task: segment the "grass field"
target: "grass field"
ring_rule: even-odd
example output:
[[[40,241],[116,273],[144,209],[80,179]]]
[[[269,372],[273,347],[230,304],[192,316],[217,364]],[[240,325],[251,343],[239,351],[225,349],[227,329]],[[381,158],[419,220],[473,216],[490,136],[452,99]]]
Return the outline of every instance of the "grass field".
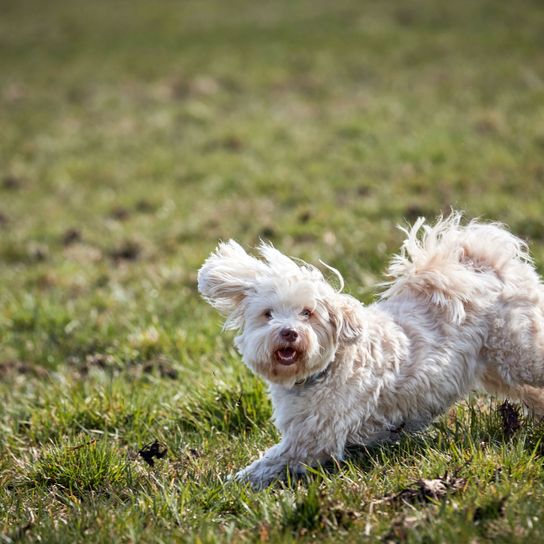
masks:
[[[403,238],[394,225],[456,207],[469,215],[501,220],[529,241],[539,270],[544,271],[544,11],[539,1],[382,2],[337,0],[265,1],[28,1],[3,0],[0,21],[0,542],[339,542],[538,542],[544,538],[544,425],[525,419],[515,433],[503,425],[495,400],[476,398],[458,405],[421,435],[403,437],[400,443],[358,453],[333,471],[317,470],[308,479],[256,492],[226,479],[277,440],[264,385],[242,365],[216,314],[197,296],[196,270],[218,240],[233,237],[249,247],[265,237],[286,253],[314,262],[320,258],[342,271],[349,292],[366,302],[373,300],[386,263]],[[168,451],[150,467],[137,452],[157,440]],[[433,496],[420,480],[441,478],[445,496]]]

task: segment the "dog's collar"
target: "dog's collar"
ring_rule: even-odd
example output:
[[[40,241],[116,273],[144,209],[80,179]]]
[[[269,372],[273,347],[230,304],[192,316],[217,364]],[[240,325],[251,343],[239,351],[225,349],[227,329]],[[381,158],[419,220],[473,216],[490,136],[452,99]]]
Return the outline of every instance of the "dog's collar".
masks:
[[[331,361],[324,369],[317,373],[309,376],[301,380],[297,381],[294,385],[297,387],[309,387],[324,379],[329,372],[332,365]]]

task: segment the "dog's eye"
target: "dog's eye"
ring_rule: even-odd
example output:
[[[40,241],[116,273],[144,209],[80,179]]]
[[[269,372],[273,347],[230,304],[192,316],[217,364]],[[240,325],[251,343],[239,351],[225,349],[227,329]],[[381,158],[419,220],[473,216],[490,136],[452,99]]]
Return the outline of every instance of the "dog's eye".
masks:
[[[272,317],[272,310],[266,310],[263,315],[267,319],[271,319]]]
[[[302,317],[310,318],[312,315],[312,311],[310,309],[306,308],[301,312]]]

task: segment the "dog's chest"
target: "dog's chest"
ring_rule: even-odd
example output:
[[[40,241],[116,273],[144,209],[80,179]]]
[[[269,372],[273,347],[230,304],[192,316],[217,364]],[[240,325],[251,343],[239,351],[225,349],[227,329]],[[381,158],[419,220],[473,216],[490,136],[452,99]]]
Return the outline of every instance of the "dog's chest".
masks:
[[[293,427],[300,427],[315,426],[318,422],[332,419],[334,411],[334,404],[329,397],[330,395],[326,387],[321,384],[316,383],[309,386],[301,385],[288,389],[282,388],[271,388],[271,395],[274,412],[274,421],[278,429],[283,433]]]

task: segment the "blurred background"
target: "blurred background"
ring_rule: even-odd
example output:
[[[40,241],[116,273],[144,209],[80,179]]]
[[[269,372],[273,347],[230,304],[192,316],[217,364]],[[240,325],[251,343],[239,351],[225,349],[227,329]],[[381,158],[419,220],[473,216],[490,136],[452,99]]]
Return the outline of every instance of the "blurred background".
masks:
[[[544,263],[543,199],[544,167],[544,11],[539,1],[379,2],[302,0],[265,2],[233,1],[17,1],[3,0],[0,21],[0,271],[5,326],[2,331],[5,358],[47,361],[52,365],[100,351],[123,352],[126,344],[115,337],[154,323],[175,330],[186,320],[184,336],[196,334],[207,311],[195,292],[196,271],[218,240],[233,237],[249,247],[266,238],[285,252],[314,262],[320,257],[342,271],[353,294],[369,301],[391,253],[397,249],[403,235],[394,227],[423,215],[432,218],[455,207],[468,215],[502,221],[531,242],[539,267]]]
[[[219,241],[233,237],[249,248],[265,238],[289,255],[317,263],[320,258],[344,274],[347,291],[366,302],[374,301],[388,261],[404,236],[395,226],[460,208],[470,217],[501,221],[529,242],[539,271],[544,273],[544,10],[542,0],[375,1],[371,0],[182,0],[0,0],[0,399],[0,540],[7,542],[312,542],[365,541],[372,542],[537,542],[542,540],[543,495],[542,426],[501,421],[492,401],[478,399],[458,404],[423,435],[409,438],[303,483],[257,493],[224,481],[278,439],[264,385],[244,367],[232,345],[232,335],[221,333],[221,318],[198,296],[196,272]],[[407,489],[414,483],[443,475],[463,484],[441,501]],[[431,502],[405,505],[410,496]]]

